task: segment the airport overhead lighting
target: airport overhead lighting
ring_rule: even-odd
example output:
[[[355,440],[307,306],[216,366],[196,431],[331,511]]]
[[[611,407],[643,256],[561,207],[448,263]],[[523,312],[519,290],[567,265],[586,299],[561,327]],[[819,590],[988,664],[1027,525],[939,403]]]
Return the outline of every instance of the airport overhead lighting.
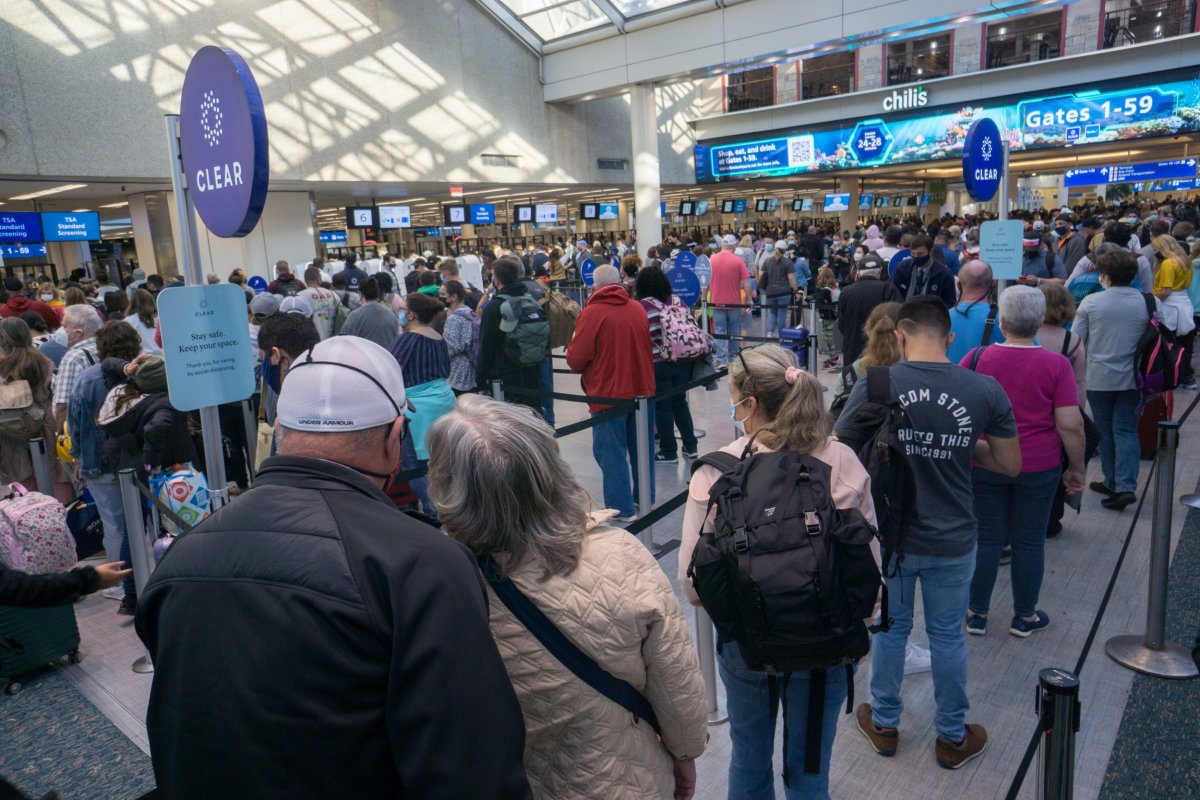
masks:
[[[77,183],[75,184],[66,184],[10,198],[13,201],[18,201],[31,200],[64,192],[84,188],[88,185],[86,184]]]

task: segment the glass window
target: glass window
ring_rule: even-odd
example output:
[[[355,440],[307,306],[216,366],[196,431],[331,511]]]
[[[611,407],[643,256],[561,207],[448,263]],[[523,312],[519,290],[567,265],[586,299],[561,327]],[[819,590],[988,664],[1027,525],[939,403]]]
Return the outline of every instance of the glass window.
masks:
[[[574,0],[560,5],[540,3],[535,0],[517,0],[514,5],[524,6],[537,5],[550,5],[543,10],[538,10],[523,14],[519,18],[527,25],[544,41],[591,29],[610,21],[597,6],[587,0]]]
[[[775,101],[775,66],[769,66],[726,75],[726,111],[731,112],[764,107],[774,105]]]
[[[1024,16],[988,24],[986,35],[986,68],[989,69],[1056,58],[1061,55],[1061,44],[1063,11],[1057,10],[1047,13]]]
[[[646,13],[681,4],[689,0],[611,0],[623,15],[630,16]]]
[[[887,73],[889,86],[915,82],[950,75],[950,33],[937,36],[911,39],[888,43],[887,48]]]
[[[804,59],[801,63],[802,100],[830,96],[855,91],[856,79],[855,71],[857,58],[852,50]]]
[[[1103,48],[1107,49],[1191,33],[1196,11],[1196,0],[1164,0],[1145,2],[1138,0],[1108,0],[1105,7]]]

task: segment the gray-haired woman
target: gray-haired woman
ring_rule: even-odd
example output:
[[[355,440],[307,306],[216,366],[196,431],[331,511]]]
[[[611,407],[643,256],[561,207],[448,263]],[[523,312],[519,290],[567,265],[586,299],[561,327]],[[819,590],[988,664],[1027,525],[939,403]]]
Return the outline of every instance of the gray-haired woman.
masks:
[[[590,499],[562,458],[551,428],[524,407],[464,394],[454,410],[437,421],[428,433],[430,496],[446,532],[495,569],[490,580],[507,578],[569,641],[611,675],[628,683],[649,701],[661,731],[661,740],[648,722],[596,691],[555,658],[490,588],[490,626],[520,701],[526,722],[525,765],[535,798],[600,797],[692,798],[695,784],[694,758],[703,751],[707,735],[704,689],[687,623],[670,584],[653,557],[633,536],[603,523],[608,517],[590,514]]]
[[[976,466],[973,470],[974,509],[978,522],[978,543],[966,625],[969,634],[986,635],[991,594],[994,587],[1001,550],[1007,539],[1012,545],[1012,588],[1014,612],[1008,632],[1023,639],[1049,626],[1049,615],[1036,608],[1043,578],[1045,537],[1055,495],[1061,479],[1070,495],[1081,493],[1084,483],[1084,429],[1072,365],[1066,356],[1043,349],[1034,340],[1046,314],[1046,300],[1041,291],[1030,286],[1012,286],[1002,292],[999,299],[999,322],[1006,342],[971,350],[960,364],[997,380],[1012,403],[1021,451],[1021,472],[1011,477]],[[1067,469],[1062,466],[1062,449],[1067,452]]]

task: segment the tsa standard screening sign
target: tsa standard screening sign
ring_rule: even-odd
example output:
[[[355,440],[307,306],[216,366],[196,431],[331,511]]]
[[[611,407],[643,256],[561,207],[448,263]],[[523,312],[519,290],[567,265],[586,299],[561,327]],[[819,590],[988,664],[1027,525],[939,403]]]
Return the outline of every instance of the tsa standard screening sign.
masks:
[[[200,49],[190,63],[183,83],[180,111],[180,142],[183,167],[190,195],[203,222],[219,238],[245,237],[255,228],[265,205],[269,180],[267,126],[261,94],[249,67],[241,56],[231,50],[210,45]]]
[[[241,287],[232,284],[167,288],[158,295],[158,307],[170,402],[179,410],[186,411],[244,400],[252,394],[255,387],[253,359],[250,348],[245,294]]]

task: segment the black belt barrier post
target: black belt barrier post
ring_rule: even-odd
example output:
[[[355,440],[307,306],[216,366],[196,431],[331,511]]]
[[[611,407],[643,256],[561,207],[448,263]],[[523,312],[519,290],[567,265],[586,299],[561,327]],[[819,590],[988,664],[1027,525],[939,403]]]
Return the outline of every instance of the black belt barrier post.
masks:
[[[40,437],[28,442],[36,483],[37,481],[39,493],[54,496],[53,472],[49,458],[46,441]]]
[[[505,397],[503,389],[502,381],[494,378],[491,382],[492,392],[493,399],[500,401],[505,401]]]
[[[809,334],[807,354],[808,356],[808,366],[810,373],[814,376],[818,374],[819,364],[818,346],[819,339],[818,328],[820,323],[815,303],[810,301],[808,302],[808,330]]]
[[[1039,760],[1039,800],[1073,800],[1075,750],[1075,738],[1080,726],[1079,679],[1073,674],[1063,669],[1044,669],[1039,672],[1039,685],[1036,700],[1036,709],[1039,716],[1042,731]]]
[[[1180,645],[1166,641],[1166,616],[1176,455],[1180,425],[1179,421],[1159,421],[1151,540],[1149,590],[1146,627],[1144,635],[1124,635],[1111,638],[1106,642],[1106,651],[1111,658],[1126,667],[1149,676],[1173,679],[1197,678],[1200,673],[1188,650]]]
[[[653,400],[647,397],[636,397],[635,426],[637,442],[635,455],[639,480],[637,482],[639,511],[641,515],[649,514],[653,506],[651,489],[656,478],[653,448],[652,408]],[[653,526],[649,526],[638,535],[641,542],[652,553],[656,553],[653,538]]]
[[[136,486],[134,470],[127,468],[119,471],[118,478],[121,493],[126,532],[128,538],[137,595],[141,597],[155,565],[151,543],[147,538],[140,494]],[[150,673],[155,670],[149,652],[144,656],[139,658],[132,664],[132,670],[136,673]]]
[[[247,463],[246,469],[248,478],[252,481],[255,475],[258,431],[258,425],[252,404],[248,398],[240,402],[245,432]]]

